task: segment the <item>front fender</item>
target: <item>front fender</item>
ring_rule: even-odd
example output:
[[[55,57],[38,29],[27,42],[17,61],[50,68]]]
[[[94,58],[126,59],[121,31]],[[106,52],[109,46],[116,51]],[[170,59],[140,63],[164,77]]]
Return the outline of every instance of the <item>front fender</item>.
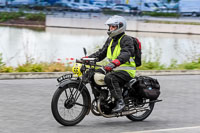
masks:
[[[80,81],[81,80],[75,80],[69,79],[67,80],[66,80],[62,82],[58,85],[59,87],[59,89],[61,89],[70,84],[77,84],[79,87]],[[84,84],[83,85],[82,83],[80,88],[83,88],[83,91],[85,91],[88,98],[88,105],[89,105],[88,109],[88,113],[86,114],[89,114],[91,107],[91,97],[89,92],[87,88]]]
[[[80,82],[80,80],[74,80],[68,79],[60,83],[58,84],[60,85],[58,85],[61,90],[64,86],[65,86],[71,83],[74,84],[79,84]]]

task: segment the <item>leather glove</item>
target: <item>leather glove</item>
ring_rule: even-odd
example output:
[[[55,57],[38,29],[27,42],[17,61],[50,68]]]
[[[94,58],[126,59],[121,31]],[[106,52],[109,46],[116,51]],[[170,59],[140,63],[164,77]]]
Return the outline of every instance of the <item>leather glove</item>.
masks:
[[[116,59],[114,60],[105,66],[104,69],[108,72],[112,71],[113,69],[114,68],[120,66],[121,63],[120,62],[118,59]]]
[[[113,68],[115,68],[115,64],[111,62],[105,66],[104,65],[104,69],[108,72],[112,71]]]
[[[113,60],[112,62],[115,66],[116,67],[120,66],[121,62],[120,64],[120,61],[117,59]]]

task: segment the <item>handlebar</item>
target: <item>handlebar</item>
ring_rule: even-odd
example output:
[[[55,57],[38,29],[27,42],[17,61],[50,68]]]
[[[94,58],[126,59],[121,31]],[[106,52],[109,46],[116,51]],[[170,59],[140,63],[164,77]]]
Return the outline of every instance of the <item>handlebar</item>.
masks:
[[[103,66],[99,65],[96,64],[97,60],[96,58],[83,58],[81,59],[76,59],[76,63],[86,64],[87,65],[91,65],[101,67]]]
[[[83,61],[81,60],[76,59],[76,63],[81,63],[82,65]]]
[[[97,61],[97,59],[95,58],[82,58],[83,61]]]

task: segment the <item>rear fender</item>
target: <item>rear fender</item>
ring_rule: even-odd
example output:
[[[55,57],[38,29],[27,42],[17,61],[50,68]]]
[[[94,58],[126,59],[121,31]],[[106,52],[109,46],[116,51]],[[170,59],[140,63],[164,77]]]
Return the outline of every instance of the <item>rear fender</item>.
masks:
[[[69,79],[67,80],[66,80],[62,82],[58,85],[59,87],[59,89],[61,89],[70,84],[75,84],[79,85],[80,84],[80,80],[73,80]],[[91,97],[89,92],[87,88],[84,84],[80,85],[83,86],[81,87],[80,88],[84,87],[83,88],[83,91],[85,91],[88,98],[88,102],[89,108],[88,106],[88,111],[87,116],[89,114],[91,107]]]

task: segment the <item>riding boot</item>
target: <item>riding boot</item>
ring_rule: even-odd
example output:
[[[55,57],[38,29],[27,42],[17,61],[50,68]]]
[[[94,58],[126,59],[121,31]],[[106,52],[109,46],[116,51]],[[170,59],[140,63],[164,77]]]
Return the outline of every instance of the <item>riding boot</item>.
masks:
[[[116,102],[116,107],[112,109],[113,114],[114,113],[121,112],[124,107],[125,107],[125,104],[123,99],[118,99]]]
[[[118,88],[114,88],[116,89],[111,91],[111,95],[115,98],[116,102],[116,105],[112,110],[113,113],[119,112],[123,111],[122,110],[125,106],[124,99],[123,101],[122,93],[121,89],[117,87]]]
[[[125,104],[123,100],[122,93],[122,92],[119,82],[120,84],[121,79],[120,79],[115,75],[111,73],[112,74],[107,74],[104,79],[104,80],[108,87],[110,91],[112,97],[114,97],[115,101],[115,106],[112,110],[113,114],[114,112],[118,112],[122,111],[125,106]]]

